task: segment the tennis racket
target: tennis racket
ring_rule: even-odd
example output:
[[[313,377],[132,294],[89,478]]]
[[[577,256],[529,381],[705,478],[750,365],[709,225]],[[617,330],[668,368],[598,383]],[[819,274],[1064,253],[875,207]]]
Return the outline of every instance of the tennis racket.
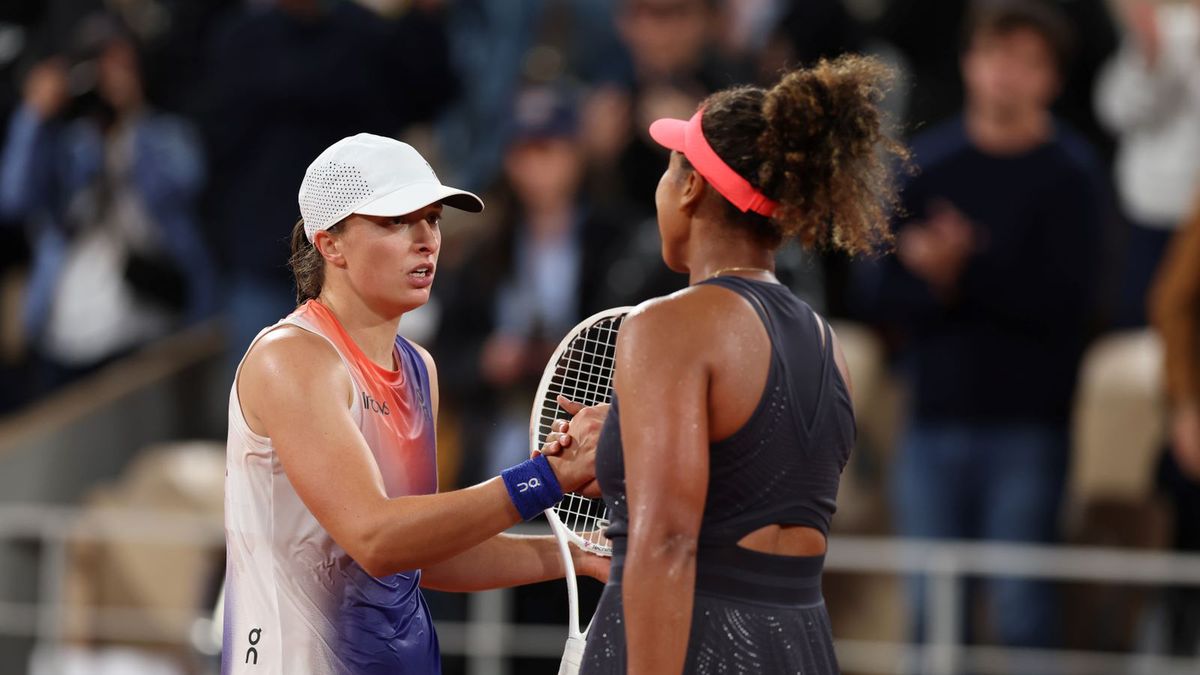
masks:
[[[575,326],[556,348],[543,373],[534,401],[530,425],[531,450],[539,450],[546,444],[554,419],[565,419],[571,416],[556,402],[559,395],[586,406],[609,403],[612,398],[612,382],[617,334],[623,320],[632,307],[619,307],[595,314]],[[569,604],[568,635],[558,675],[575,675],[579,670],[589,628],[580,629],[577,580],[569,546],[573,545],[596,555],[610,556],[613,548],[603,532],[610,522],[604,500],[588,498],[569,492],[557,505],[544,512],[556,537],[564,564]]]

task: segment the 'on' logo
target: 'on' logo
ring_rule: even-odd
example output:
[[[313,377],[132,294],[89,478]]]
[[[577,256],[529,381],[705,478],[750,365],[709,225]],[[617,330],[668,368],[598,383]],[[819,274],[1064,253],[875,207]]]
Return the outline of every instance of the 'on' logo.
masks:
[[[258,653],[255,646],[261,641],[261,628],[254,628],[249,631],[248,639],[251,646],[247,650],[245,658],[245,663],[253,665],[257,665],[258,661]],[[253,658],[253,662],[251,662],[251,658]]]

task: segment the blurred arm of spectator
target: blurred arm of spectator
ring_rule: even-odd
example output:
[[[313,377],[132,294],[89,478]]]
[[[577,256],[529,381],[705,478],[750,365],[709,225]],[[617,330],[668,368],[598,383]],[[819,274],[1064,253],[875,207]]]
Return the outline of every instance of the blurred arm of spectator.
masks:
[[[11,118],[0,164],[0,212],[6,220],[21,221],[38,208],[48,206],[52,193],[54,166],[54,135],[50,128],[54,119],[67,103],[69,96],[65,62],[56,58],[39,63],[31,69],[25,84],[23,101]]]
[[[1098,252],[1097,231],[1102,221],[1101,209],[1102,197],[1091,176],[1081,170],[1063,178],[1043,195],[1039,212],[1031,216],[1041,224],[1033,229],[1033,236],[1042,238],[1042,242],[1029,242],[1019,251],[1020,261],[1013,261],[988,253],[986,241],[980,243],[979,251],[966,265],[958,288],[962,302],[976,305],[997,319],[1032,326],[1059,326],[1072,319],[1084,321],[1093,309],[1082,299],[1090,297]]]
[[[900,232],[897,239],[897,255],[901,263],[915,276],[924,281],[935,295],[944,298],[951,296],[970,254],[976,246],[974,228],[969,219],[949,202],[939,201],[931,206],[931,215],[923,223],[912,223]]]
[[[858,311],[866,320],[892,323],[934,316],[941,311],[942,303],[932,287],[922,279],[920,274],[910,271],[910,264],[922,265],[922,261],[913,262],[912,258],[921,258],[922,251],[912,249],[925,243],[919,233],[914,243],[908,230],[922,227],[926,216],[925,198],[919,176],[907,181],[901,192],[902,203],[899,212],[903,217],[897,220],[893,226],[896,238],[891,254],[877,261],[864,261],[855,265],[856,302],[860,305]],[[907,242],[909,250],[902,256],[910,261],[904,264],[900,250]]]
[[[1158,3],[1147,0],[1124,0],[1121,14],[1126,33],[1124,44],[1102,69],[1096,87],[1096,108],[1101,121],[1114,132],[1126,132],[1158,124],[1177,110],[1181,96],[1187,96],[1188,79],[1195,79],[1195,69],[1200,67],[1200,51],[1193,49],[1188,34],[1195,34],[1195,27],[1169,25],[1175,8],[1160,8]],[[1184,7],[1177,18],[1183,22],[1196,19],[1196,12]]]
[[[1151,292],[1151,317],[1153,324],[1162,337],[1165,349],[1165,367],[1167,390],[1171,405],[1172,450],[1179,465],[1193,480],[1200,481],[1200,347],[1200,202],[1190,220],[1172,241]]]
[[[1027,326],[1054,325],[1071,316],[1083,316],[1091,309],[1078,299],[1087,296],[1095,255],[1092,233],[1100,217],[1096,204],[1100,198],[1087,174],[1079,173],[1061,182],[1041,201],[1040,213],[1034,215],[1043,225],[1033,229],[1033,236],[1046,238],[1040,242],[1029,242],[1020,249],[1020,262],[992,252],[987,241],[978,236],[968,217],[952,204],[934,199],[922,209],[919,216],[902,224],[897,231],[895,258],[883,261],[882,275],[872,304],[872,313],[889,320],[923,318],[966,304],[1001,321]],[[1021,274],[1012,273],[1019,266]]]

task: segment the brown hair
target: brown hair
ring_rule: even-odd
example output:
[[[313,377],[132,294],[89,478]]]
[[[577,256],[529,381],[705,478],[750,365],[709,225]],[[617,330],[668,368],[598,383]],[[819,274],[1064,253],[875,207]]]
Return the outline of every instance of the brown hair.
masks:
[[[831,247],[850,253],[873,253],[879,245],[890,242],[889,215],[898,202],[892,167],[896,160],[907,163],[909,151],[885,132],[880,101],[893,80],[893,71],[874,57],[844,56],[832,61],[822,60],[814,67],[787,72],[773,88],[739,87],[712,94],[703,104],[702,129],[714,150],[729,166],[780,205],[770,218],[751,212],[743,213],[726,201],[728,220],[753,232],[772,248],[795,236],[806,246]]]
[[[293,273],[295,280],[297,304],[304,304],[307,300],[317,298],[320,294],[323,286],[325,260],[312,242],[308,240],[305,230],[303,218],[299,218],[293,228],[291,238],[291,254],[288,264]]]
[[[965,21],[961,47],[963,51],[968,50],[979,35],[1005,35],[1021,29],[1031,30],[1040,35],[1055,55],[1060,76],[1069,69],[1075,50],[1075,36],[1069,18],[1055,5],[1034,0],[992,0],[988,2],[976,3]]]

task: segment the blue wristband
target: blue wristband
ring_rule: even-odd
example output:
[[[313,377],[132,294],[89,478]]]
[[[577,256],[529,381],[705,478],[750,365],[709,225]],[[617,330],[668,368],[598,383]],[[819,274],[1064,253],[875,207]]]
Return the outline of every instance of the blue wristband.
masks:
[[[529,520],[559,502],[563,495],[561,487],[545,456],[539,454],[531,459],[504,470],[501,475],[513,503],[524,520]]]

